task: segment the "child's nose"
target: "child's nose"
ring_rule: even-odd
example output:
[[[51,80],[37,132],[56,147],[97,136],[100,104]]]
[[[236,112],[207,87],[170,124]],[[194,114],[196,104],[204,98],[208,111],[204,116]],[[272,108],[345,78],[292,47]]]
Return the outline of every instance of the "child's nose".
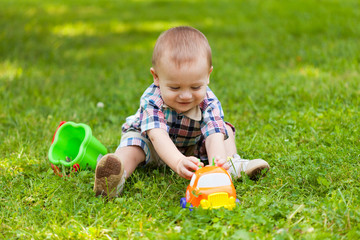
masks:
[[[191,93],[188,91],[184,91],[180,94],[180,98],[183,99],[190,99],[191,97]]]

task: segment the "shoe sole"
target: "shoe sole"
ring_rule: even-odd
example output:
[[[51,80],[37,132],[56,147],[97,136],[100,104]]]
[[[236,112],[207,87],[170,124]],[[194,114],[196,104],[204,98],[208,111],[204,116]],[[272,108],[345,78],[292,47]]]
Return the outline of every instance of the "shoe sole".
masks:
[[[249,172],[252,174],[247,174],[251,180],[257,181],[258,180],[266,175],[269,170],[269,167],[267,166],[263,166],[258,168],[251,170],[253,169],[249,169],[248,173]],[[265,169],[266,169],[266,171],[262,171]]]
[[[101,158],[101,159],[98,163],[95,172],[95,178],[94,191],[96,196],[101,196],[111,198],[116,197],[118,194],[117,189],[122,177],[124,170],[123,166],[119,158],[114,154],[108,154]]]

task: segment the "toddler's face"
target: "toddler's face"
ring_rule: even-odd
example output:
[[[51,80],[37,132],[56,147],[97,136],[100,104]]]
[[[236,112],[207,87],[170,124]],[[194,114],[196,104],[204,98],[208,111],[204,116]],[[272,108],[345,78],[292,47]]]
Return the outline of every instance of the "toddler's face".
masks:
[[[178,113],[185,112],[200,104],[206,95],[206,88],[209,83],[209,76],[212,71],[212,67],[209,69],[208,63],[205,58],[198,58],[197,60],[191,63],[178,67],[168,59],[164,59],[155,69],[151,67],[151,72],[154,78],[154,84],[159,86],[164,103],[178,112]]]

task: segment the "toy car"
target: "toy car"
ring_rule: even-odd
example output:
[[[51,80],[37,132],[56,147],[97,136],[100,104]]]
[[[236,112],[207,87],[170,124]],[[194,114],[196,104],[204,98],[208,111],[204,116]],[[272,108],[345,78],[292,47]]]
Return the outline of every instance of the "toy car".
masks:
[[[198,207],[200,206],[205,209],[214,209],[222,207],[226,208],[230,210],[236,206],[236,202],[240,202],[236,198],[236,192],[230,176],[228,172],[224,169],[220,167],[212,166],[207,166],[197,170],[193,176],[186,190],[186,197],[180,199],[180,205],[184,208],[186,208],[187,203],[190,203],[190,209],[193,207]]]

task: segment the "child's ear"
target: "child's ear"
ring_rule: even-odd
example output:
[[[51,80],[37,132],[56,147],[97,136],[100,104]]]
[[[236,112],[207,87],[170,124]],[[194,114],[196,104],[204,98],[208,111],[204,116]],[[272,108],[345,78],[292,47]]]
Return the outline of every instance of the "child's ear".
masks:
[[[152,67],[151,66],[150,71],[153,77],[154,84],[157,86],[159,86],[159,78],[154,68]]]
[[[209,84],[210,77],[210,73],[211,74],[213,70],[213,66],[211,66],[209,72],[209,74],[207,84]]]

